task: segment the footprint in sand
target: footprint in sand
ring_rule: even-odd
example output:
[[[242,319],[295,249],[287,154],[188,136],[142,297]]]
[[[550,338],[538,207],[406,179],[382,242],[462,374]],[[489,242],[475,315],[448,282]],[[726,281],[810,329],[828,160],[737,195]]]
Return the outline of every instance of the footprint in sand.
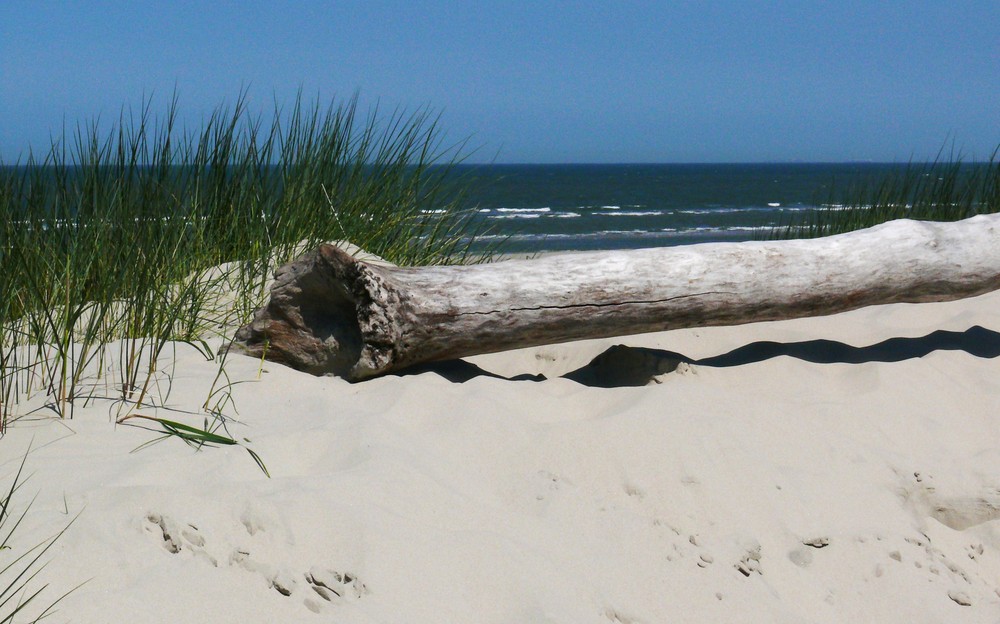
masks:
[[[286,570],[278,568],[264,561],[259,561],[255,558],[251,557],[251,553],[247,550],[236,550],[230,556],[229,565],[237,566],[249,572],[259,575],[267,582],[268,586],[284,596],[291,596],[297,586],[296,576]]]
[[[910,503],[918,514],[931,517],[952,529],[960,531],[991,521],[1000,519],[1000,488],[994,484],[984,485],[972,491],[950,491],[937,485],[933,476],[916,470],[912,475],[912,481],[903,485],[902,494],[904,501]]]
[[[683,542],[673,542],[670,547],[670,551],[666,555],[666,560],[672,562],[693,558],[695,565],[703,569],[708,567],[714,563],[715,559],[709,550],[704,545],[697,535],[690,534],[686,540],[686,544]],[[667,525],[675,535],[680,536],[683,534],[677,528]],[[662,521],[654,521],[654,525],[663,525]]]
[[[368,588],[353,574],[349,572],[339,572],[325,568],[313,567],[305,576],[306,582],[313,592],[325,601],[331,603],[341,600],[351,601],[356,600],[369,593]],[[319,613],[323,606],[313,598],[307,597],[304,601],[305,606],[315,613]]]
[[[738,571],[746,577],[750,577],[752,573],[763,575],[763,572],[760,563],[762,556],[761,545],[757,543],[749,546],[744,554],[739,561],[734,566]]]
[[[369,593],[367,586],[352,572],[343,572],[322,566],[312,566],[308,572],[296,573],[253,555],[253,547],[241,547],[232,551],[224,561],[228,566],[240,568],[262,578],[268,586],[282,596],[291,597],[304,592],[303,603],[311,611],[319,613],[324,603],[330,603],[356,600]],[[189,552],[194,556],[208,561],[213,567],[219,567],[219,559],[209,552],[209,541],[196,525],[177,521],[164,514],[150,512],[145,516],[144,529],[161,541],[162,545],[167,552],[176,555]],[[257,514],[247,512],[241,516],[240,521],[249,536],[253,538],[266,529],[266,522]],[[323,601],[316,601],[317,595]]]
[[[982,542],[977,544],[971,544],[966,548],[968,557],[973,560],[977,560],[981,556],[984,554],[984,548]]]
[[[196,557],[203,558],[216,568],[218,564],[218,560],[205,550],[205,540],[196,525],[188,523],[180,523],[173,521],[170,517],[156,513],[148,513],[145,518],[144,529],[149,532],[162,538],[163,547],[172,554],[177,554],[186,549],[192,552]]]

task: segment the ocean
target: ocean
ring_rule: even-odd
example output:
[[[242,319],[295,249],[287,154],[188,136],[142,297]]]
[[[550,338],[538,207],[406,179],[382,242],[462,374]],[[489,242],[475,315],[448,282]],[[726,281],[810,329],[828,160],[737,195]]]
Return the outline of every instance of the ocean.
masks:
[[[868,163],[756,164],[566,164],[457,165],[450,169],[450,180],[468,191],[458,206],[473,213],[472,231],[478,232],[473,250],[499,243],[501,253],[530,253],[551,251],[621,249],[680,245],[704,242],[753,240],[765,237],[771,229],[807,222],[815,211],[839,207],[850,194],[850,189],[905,171],[907,164]],[[429,215],[443,211],[432,205],[425,210]]]
[[[504,241],[503,251],[513,253],[570,250],[617,249],[679,245],[712,241],[738,241],[759,238],[769,229],[806,221],[812,211],[835,206],[850,188],[903,169],[906,165],[859,163],[832,164],[645,164],[607,165],[463,165],[457,170],[472,187],[462,207],[476,211],[476,225],[488,228],[482,242]]]

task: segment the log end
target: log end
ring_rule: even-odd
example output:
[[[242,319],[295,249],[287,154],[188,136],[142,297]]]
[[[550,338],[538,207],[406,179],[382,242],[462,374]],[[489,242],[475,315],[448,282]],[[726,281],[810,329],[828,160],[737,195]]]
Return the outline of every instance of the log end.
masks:
[[[392,366],[399,332],[392,303],[399,300],[398,292],[378,268],[359,261],[340,248],[325,244],[277,269],[268,304],[256,312],[252,321],[238,330],[230,349],[250,356],[259,357],[316,375],[336,375],[354,381],[375,375]]]

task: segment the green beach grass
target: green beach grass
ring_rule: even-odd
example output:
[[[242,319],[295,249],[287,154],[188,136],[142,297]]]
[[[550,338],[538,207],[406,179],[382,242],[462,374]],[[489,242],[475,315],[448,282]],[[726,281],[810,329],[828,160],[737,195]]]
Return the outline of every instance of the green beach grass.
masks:
[[[399,265],[418,265],[478,261],[489,255],[469,252],[471,213],[458,210],[463,190],[449,174],[464,156],[465,143],[447,145],[430,111],[380,113],[377,109],[361,114],[357,98],[327,106],[298,99],[288,108],[275,105],[268,115],[252,114],[243,95],[231,106],[219,106],[196,131],[180,130],[176,95],[161,115],[153,114],[151,99],[139,110],[125,112],[107,128],[96,122],[65,132],[42,153],[29,153],[22,161],[0,164],[0,330],[0,432],[19,415],[18,406],[41,395],[46,409],[72,419],[74,406],[95,398],[97,384],[87,382],[94,369],[107,376],[100,392],[111,386],[123,418],[156,399],[150,393],[160,357],[175,340],[195,346],[209,359],[217,358],[209,340],[226,337],[264,302],[270,270],[306,248],[323,241],[346,240]],[[224,382],[205,398],[203,409],[218,418],[226,399]],[[160,422],[166,432],[177,435],[177,428]]]
[[[38,586],[36,579],[45,567],[44,556],[71,525],[75,519],[54,536],[32,547],[23,548],[14,541],[14,533],[32,507],[30,501],[18,512],[15,507],[15,499],[24,485],[24,469],[28,454],[26,452],[5,494],[0,500],[0,624],[6,624],[18,621],[27,621],[29,611],[35,608],[35,614],[30,621],[37,622],[53,614],[55,608],[75,587],[42,608],[35,604],[49,587],[45,584]]]
[[[956,221],[976,215],[1000,212],[1000,146],[986,162],[964,162],[960,155],[942,158],[943,152],[934,160],[926,163],[912,163],[880,178],[864,180],[844,189],[833,183],[831,194],[823,204],[825,208],[814,213],[806,220],[791,221],[767,232],[765,237],[775,239],[812,238],[833,235],[866,228],[890,221],[904,218],[929,221]]]

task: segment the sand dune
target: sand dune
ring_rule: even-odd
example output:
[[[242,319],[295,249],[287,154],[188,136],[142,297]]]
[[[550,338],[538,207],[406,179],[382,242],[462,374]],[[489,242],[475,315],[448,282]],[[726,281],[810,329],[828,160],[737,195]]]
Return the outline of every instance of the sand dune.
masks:
[[[173,438],[132,453],[156,434],[140,428],[114,425],[115,403],[105,399],[77,409],[73,421],[57,421],[40,412],[14,422],[1,445],[0,481],[8,483],[30,443],[22,505],[39,493],[15,538],[19,546],[33,545],[78,519],[55,545],[40,576],[52,598],[82,582],[50,621],[97,622],[398,622],[630,624],[672,622],[996,622],[1000,611],[1000,395],[1000,293],[952,303],[880,306],[823,318],[679,331],[543,347],[479,357],[352,385],[336,378],[316,378],[234,354],[227,365],[239,419],[229,427],[266,461],[270,480],[238,446],[194,451]],[[165,408],[139,410],[200,425],[197,408],[208,394],[216,366],[182,344]]]

